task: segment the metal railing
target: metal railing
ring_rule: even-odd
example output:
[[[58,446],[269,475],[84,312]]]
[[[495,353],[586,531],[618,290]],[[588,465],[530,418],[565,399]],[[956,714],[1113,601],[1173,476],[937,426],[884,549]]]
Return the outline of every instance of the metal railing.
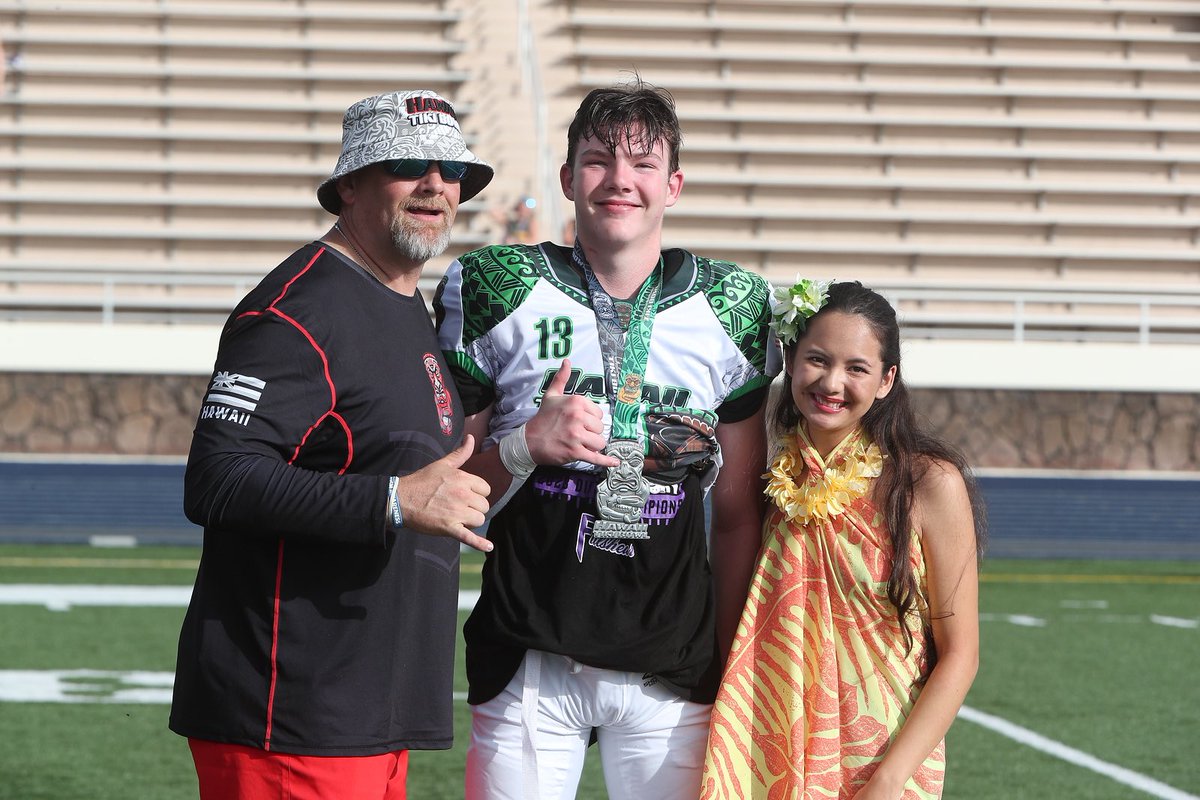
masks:
[[[897,308],[905,338],[987,339],[1020,342],[1030,340],[1200,344],[1200,286],[1173,287],[1137,292],[1118,286],[1037,286],[1019,287],[1007,284],[873,281],[869,283]],[[222,322],[237,302],[261,277],[260,273],[112,272],[11,270],[0,268],[0,320],[74,322],[108,325],[128,323],[215,324]],[[442,275],[432,270],[421,279],[420,289],[430,300]]]
[[[1030,340],[1116,342],[1141,344],[1200,343],[1200,287],[1135,292],[1123,287],[1033,288],[1005,286],[928,284],[874,285],[896,307],[906,337],[992,339],[1020,342]]]

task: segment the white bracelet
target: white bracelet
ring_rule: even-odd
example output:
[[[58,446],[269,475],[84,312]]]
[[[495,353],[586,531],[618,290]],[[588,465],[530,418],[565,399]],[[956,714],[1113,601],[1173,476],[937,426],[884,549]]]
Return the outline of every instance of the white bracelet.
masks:
[[[399,503],[398,492],[398,477],[393,476],[389,478],[388,491],[389,500],[388,507],[392,526],[395,530],[403,527],[404,521],[402,510]]]
[[[525,432],[526,425],[523,424],[499,442],[499,455],[503,465],[509,473],[519,480],[523,480],[529,477],[535,469],[537,465],[533,459],[528,448]]]

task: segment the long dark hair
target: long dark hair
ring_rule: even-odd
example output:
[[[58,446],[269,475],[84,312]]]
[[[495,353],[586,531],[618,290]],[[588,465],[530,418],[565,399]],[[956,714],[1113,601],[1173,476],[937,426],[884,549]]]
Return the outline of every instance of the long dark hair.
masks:
[[[832,311],[861,316],[872,328],[880,345],[884,372],[894,366],[896,370],[891,390],[884,398],[877,400],[862,418],[861,425],[887,458],[877,489],[892,545],[891,565],[887,593],[897,612],[907,648],[910,652],[915,639],[907,621],[917,598],[918,589],[909,556],[912,543],[912,508],[916,485],[935,461],[944,461],[957,468],[965,481],[973,511],[977,557],[981,559],[986,543],[986,511],[972,473],[962,453],[955,447],[919,425],[912,408],[910,395],[902,378],[899,327],[895,310],[881,295],[857,282],[838,282],[830,286],[828,303],[809,321]],[[790,391],[791,379],[790,366],[797,344],[793,342],[787,349],[782,395],[776,407],[773,422],[778,435],[790,435],[802,419]],[[923,624],[922,634],[928,648],[921,679],[926,678],[936,661],[936,649],[930,625]]]

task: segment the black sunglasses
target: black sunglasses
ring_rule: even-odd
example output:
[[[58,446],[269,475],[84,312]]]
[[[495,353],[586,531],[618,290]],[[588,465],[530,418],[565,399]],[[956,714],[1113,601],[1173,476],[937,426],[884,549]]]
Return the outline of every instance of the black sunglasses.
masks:
[[[421,159],[417,158],[405,158],[403,159],[388,160],[381,162],[384,169],[392,175],[400,178],[411,179],[420,178],[427,173],[431,164],[437,164],[442,178],[448,181],[461,181],[466,175],[470,164],[462,161]]]

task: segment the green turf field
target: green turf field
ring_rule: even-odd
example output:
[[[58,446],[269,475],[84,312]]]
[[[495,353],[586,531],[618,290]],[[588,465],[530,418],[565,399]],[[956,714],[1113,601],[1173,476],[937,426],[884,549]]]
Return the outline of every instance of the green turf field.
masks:
[[[1061,798],[1112,799],[1159,797],[1186,800],[1200,794],[1200,562],[996,561],[986,563],[981,598],[983,649],[980,674],[966,704],[980,717],[959,719],[949,735],[946,798],[992,799]],[[172,670],[182,607],[88,606],[50,608],[6,601],[0,608],[0,698],[21,693],[11,688],[17,671],[30,671],[40,693],[48,683],[73,702],[0,702],[0,800],[170,800],[197,796],[186,742],[166,730],[167,706],[159,702],[111,702],[114,692],[145,690],[152,701],[167,692],[161,674]],[[83,546],[0,546],[0,591],[19,585],[190,586],[198,552],[184,548],[92,549]],[[460,798],[468,714],[463,701],[458,702],[457,746],[446,753],[413,753],[409,787],[413,800]],[[591,757],[580,798],[604,798],[595,759]],[[46,677],[49,670],[146,671],[151,675],[60,676]],[[463,588],[478,588],[479,557],[467,557],[463,572]],[[465,692],[460,659],[457,691]]]

